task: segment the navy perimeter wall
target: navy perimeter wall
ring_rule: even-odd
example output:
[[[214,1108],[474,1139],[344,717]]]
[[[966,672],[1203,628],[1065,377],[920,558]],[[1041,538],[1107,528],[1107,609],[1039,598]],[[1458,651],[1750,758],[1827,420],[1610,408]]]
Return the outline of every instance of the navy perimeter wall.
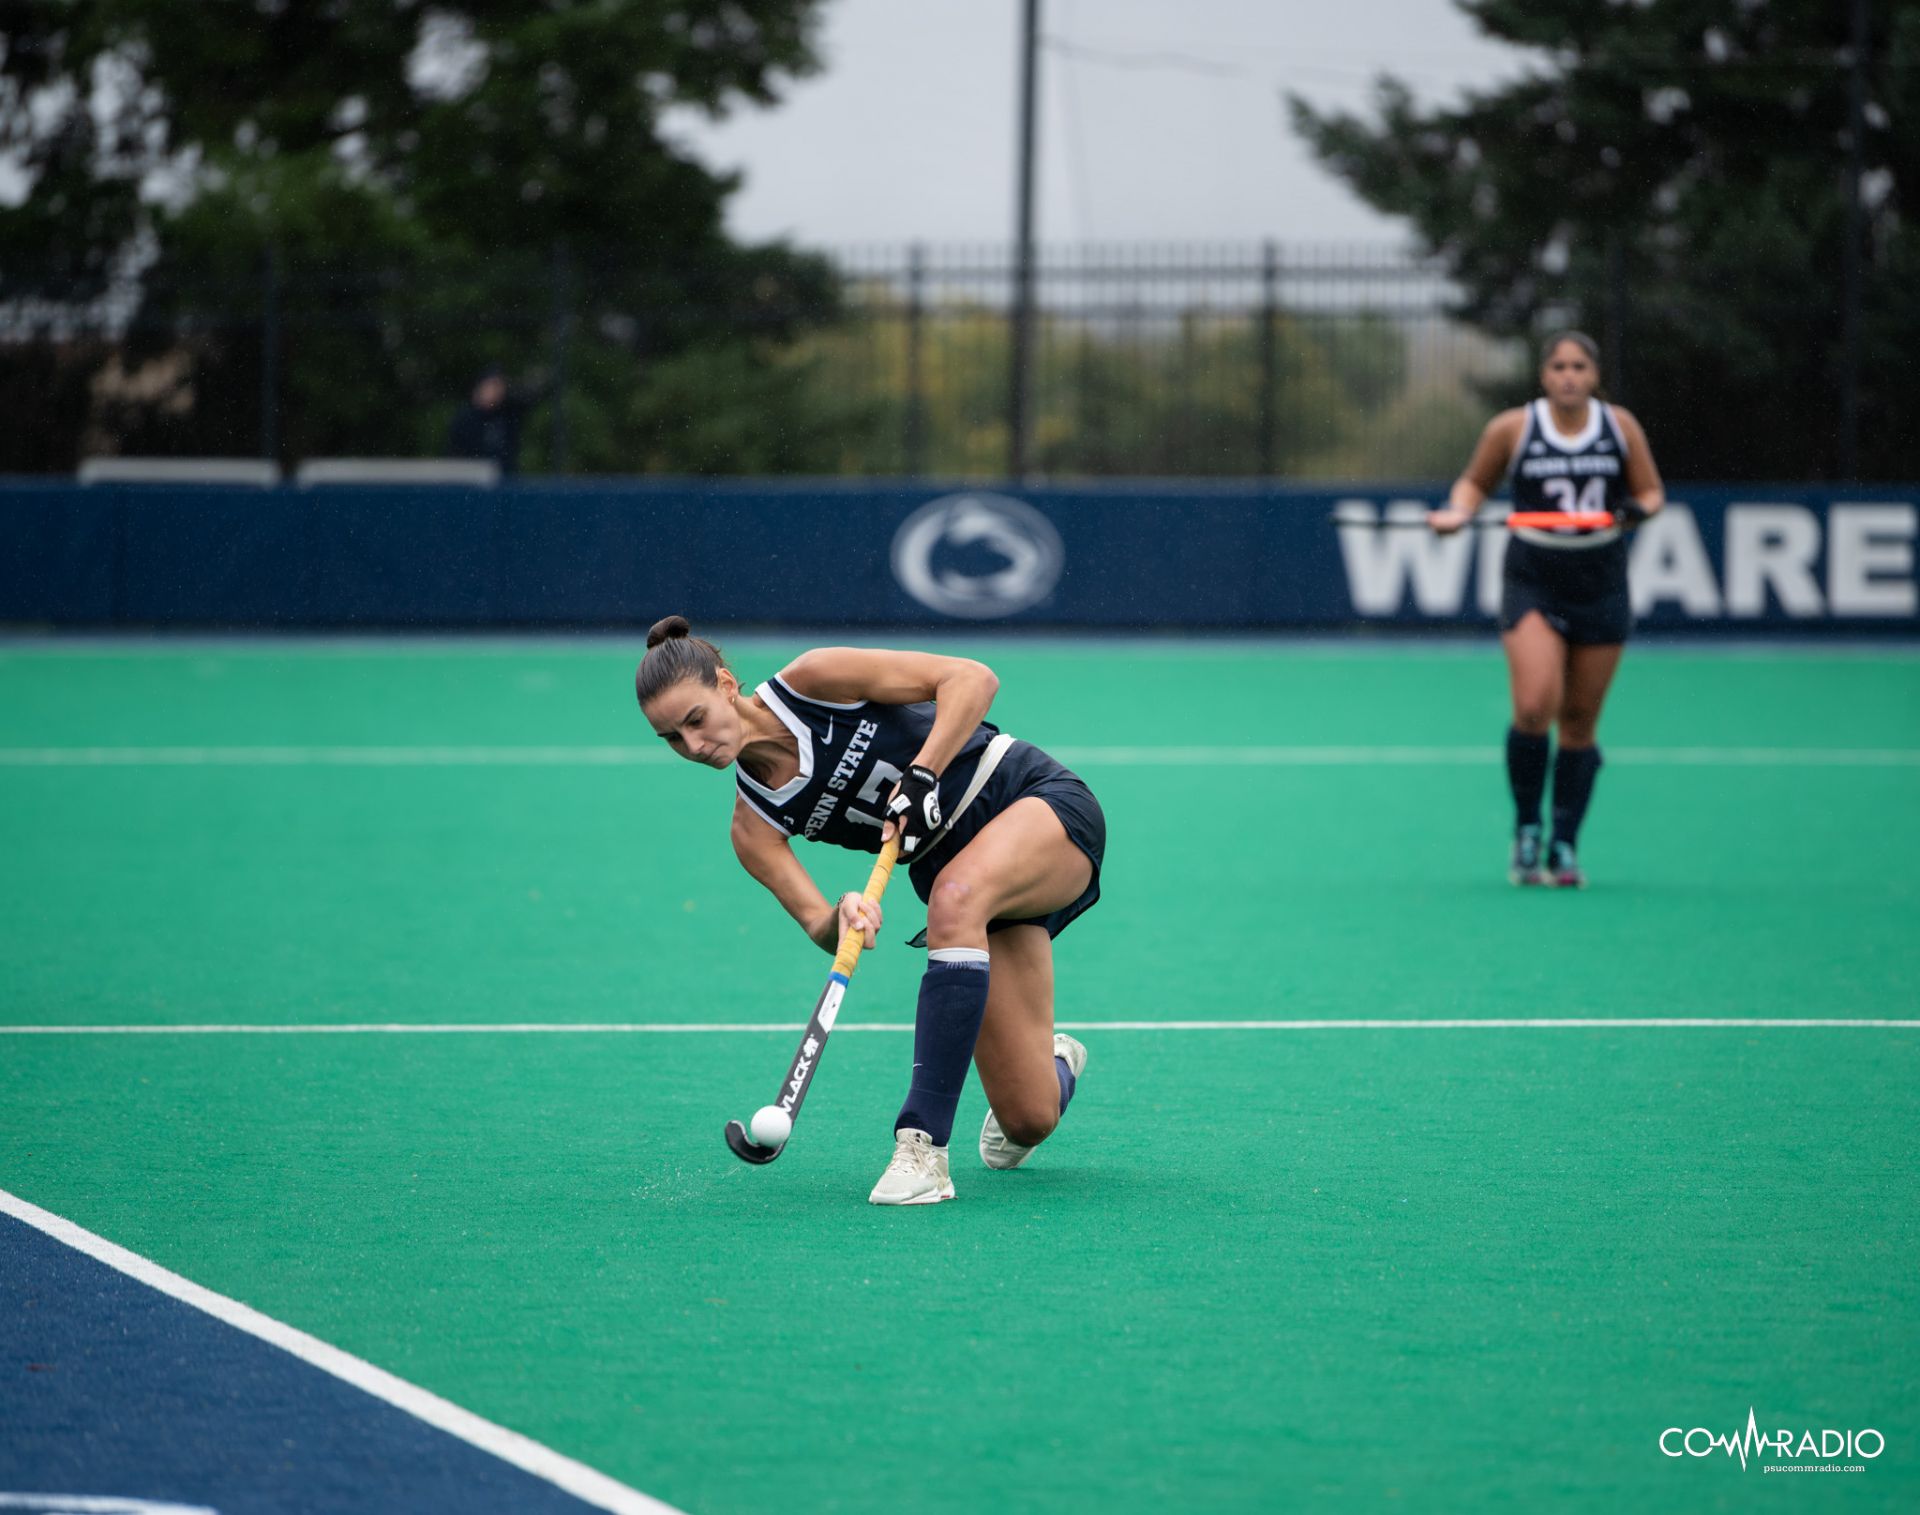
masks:
[[[1027,625],[1069,627],[1309,628],[1485,624],[1498,605],[1500,530],[1437,539],[1423,531],[1329,520],[1415,520],[1444,494],[1442,485],[1376,490],[1147,483],[984,489],[909,482],[621,481],[519,484],[496,489],[349,487],[274,490],[79,485],[20,479],[0,484],[0,624],[70,628],[482,628],[636,626],[675,610],[703,621],[862,626]],[[1915,634],[1917,486],[1673,486],[1674,507],[1636,534],[1631,577],[1643,627]]]

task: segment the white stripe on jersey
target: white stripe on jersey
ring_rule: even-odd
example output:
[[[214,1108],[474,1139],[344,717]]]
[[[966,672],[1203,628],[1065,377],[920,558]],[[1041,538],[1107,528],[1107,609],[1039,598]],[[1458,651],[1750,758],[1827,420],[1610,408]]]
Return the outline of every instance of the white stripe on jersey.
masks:
[[[769,680],[758,686],[755,692],[797,739],[799,768],[795,777],[777,790],[770,789],[755,780],[736,763],[736,773],[740,785],[758,793],[778,807],[798,795],[812,778],[815,742],[811,731],[786,705],[773,681]]]

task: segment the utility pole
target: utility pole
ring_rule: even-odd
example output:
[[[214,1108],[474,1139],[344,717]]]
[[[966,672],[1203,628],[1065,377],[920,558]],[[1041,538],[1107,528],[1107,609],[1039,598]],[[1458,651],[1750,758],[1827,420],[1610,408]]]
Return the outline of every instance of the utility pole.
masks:
[[[1035,164],[1037,57],[1038,46],[1039,0],[1022,0],[1020,116],[1018,143],[1018,176],[1008,424],[1009,433],[1008,476],[1014,483],[1023,480],[1028,472],[1028,422],[1033,314],[1033,211]]]
[[[1608,229],[1605,242],[1606,296],[1605,364],[1609,379],[1609,398],[1618,403],[1627,404],[1630,394],[1627,365],[1628,355],[1628,318],[1629,288],[1626,273],[1625,239],[1618,227]]]
[[[909,250],[907,325],[906,334],[907,404],[905,422],[904,455],[907,472],[914,477],[923,477],[927,473],[925,440],[926,434],[926,413],[923,378],[923,357],[925,309],[925,256],[923,246],[916,241]]]
[[[549,472],[560,475],[568,470],[567,396],[569,351],[572,319],[573,293],[571,258],[564,243],[556,241],[552,248],[550,264],[550,314],[552,357],[550,389],[550,445]]]
[[[1257,342],[1260,378],[1259,393],[1259,413],[1256,425],[1256,449],[1259,475],[1266,480],[1274,477],[1277,465],[1276,422],[1278,387],[1277,334],[1280,263],[1278,246],[1271,238],[1263,243],[1261,269],[1261,304]]]
[[[1866,63],[1869,41],[1868,0],[1852,0],[1848,128],[1848,193],[1843,270],[1843,310],[1838,461],[1840,478],[1849,482],[1858,478],[1859,382],[1863,264],[1864,203],[1863,198]]]
[[[265,250],[262,267],[262,325],[260,383],[260,456],[267,461],[277,462],[280,448],[280,377],[282,334],[281,289],[281,270],[278,248],[270,243]]]

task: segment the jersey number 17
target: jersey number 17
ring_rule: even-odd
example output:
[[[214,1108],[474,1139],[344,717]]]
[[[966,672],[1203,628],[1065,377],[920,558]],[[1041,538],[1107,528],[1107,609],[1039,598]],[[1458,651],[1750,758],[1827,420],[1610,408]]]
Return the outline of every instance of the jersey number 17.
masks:
[[[877,804],[883,802],[882,790],[890,791],[892,785],[903,777],[902,771],[883,760],[876,760],[874,771],[856,796],[862,803]],[[879,828],[884,825],[884,818],[849,807],[845,815],[849,820]]]

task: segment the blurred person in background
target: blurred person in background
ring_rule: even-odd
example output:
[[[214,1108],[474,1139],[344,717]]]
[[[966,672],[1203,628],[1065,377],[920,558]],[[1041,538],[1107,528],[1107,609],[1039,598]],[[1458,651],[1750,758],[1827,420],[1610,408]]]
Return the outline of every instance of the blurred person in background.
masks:
[[[1514,884],[1585,888],[1577,853],[1578,837],[1602,760],[1597,741],[1597,721],[1632,625],[1626,530],[1664,507],[1664,489],[1642,426],[1630,412],[1599,399],[1600,353],[1592,337],[1565,330],[1544,343],[1539,378],[1545,397],[1500,413],[1488,423],[1465,470],[1451,488],[1447,506],[1429,515],[1431,529],[1445,535],[1466,526],[1491,494],[1507,484],[1515,511],[1596,517],[1604,526],[1515,527],[1505,553],[1500,624],[1510,675],[1513,715],[1506,746],[1508,775],[1517,815],[1508,876]],[[1560,748],[1553,758],[1552,836],[1543,835],[1542,804],[1549,767],[1549,734],[1557,722]]]
[[[511,390],[501,367],[491,365],[477,379],[467,402],[456,411],[449,428],[448,453],[455,458],[490,459],[498,464],[502,478],[517,474],[522,431],[528,414],[542,396],[541,389]]]

